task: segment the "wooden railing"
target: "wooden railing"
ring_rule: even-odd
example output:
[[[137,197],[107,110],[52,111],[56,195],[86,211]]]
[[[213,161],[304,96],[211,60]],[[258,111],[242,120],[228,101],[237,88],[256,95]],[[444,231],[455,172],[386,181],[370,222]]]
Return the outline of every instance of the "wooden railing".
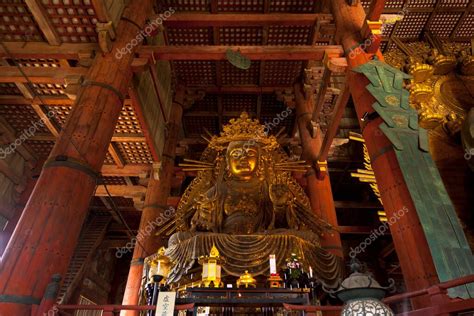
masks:
[[[458,312],[474,311],[474,298],[464,300],[458,299],[451,299],[446,295],[448,289],[467,284],[474,283],[474,275],[470,275],[436,285],[426,289],[395,295],[384,299],[383,303],[390,304],[426,295],[430,298],[431,306],[425,308],[402,313],[405,316],[426,316],[447,315]],[[48,311],[54,311],[53,315],[57,315],[57,313],[80,310],[89,310],[102,311],[104,316],[112,316],[123,310],[131,310],[140,311],[155,310],[157,306],[138,306],[116,305],[53,305],[55,300],[49,299],[44,299],[42,303],[36,311],[32,315],[42,316],[45,314],[49,316]],[[318,311],[322,311],[325,316],[336,315],[340,313],[342,306],[318,306],[283,304],[285,310],[304,311],[311,315]],[[175,306],[175,310],[184,310],[193,311],[195,304],[181,304]]]
[[[425,308],[402,313],[405,316],[424,316],[449,315],[452,313],[470,311],[474,311],[474,298],[464,300],[458,299],[450,299],[447,295],[447,289],[471,283],[474,283],[474,275],[470,275],[436,285],[426,289],[400,294],[385,298],[383,302],[387,304],[390,304],[417,297],[428,295],[431,301],[431,306]],[[304,311],[309,313],[306,315],[314,315],[315,312],[320,311],[324,312],[324,316],[337,315],[342,310],[342,306],[307,306],[284,304],[285,309],[296,311]]]
[[[61,316],[61,312],[73,311],[82,310],[87,310],[102,311],[102,316],[113,316],[118,315],[119,312],[127,310],[132,311],[145,311],[156,310],[156,306],[143,306],[121,305],[56,305],[56,310]],[[184,305],[175,305],[175,311],[179,311],[183,310],[194,311],[194,304],[186,304]]]

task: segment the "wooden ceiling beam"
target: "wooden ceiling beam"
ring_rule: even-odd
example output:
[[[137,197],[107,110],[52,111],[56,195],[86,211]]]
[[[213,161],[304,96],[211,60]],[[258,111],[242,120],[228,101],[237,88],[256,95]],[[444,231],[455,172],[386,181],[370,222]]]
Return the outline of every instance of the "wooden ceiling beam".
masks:
[[[282,87],[266,86],[248,85],[240,86],[236,85],[234,86],[216,86],[200,87],[201,90],[205,91],[206,94],[269,94],[274,93],[278,89],[291,89],[291,87]]]
[[[40,0],[25,0],[25,2],[46,39],[50,45],[56,46],[61,44],[61,40],[55,28],[51,22],[46,11],[43,7]]]
[[[163,22],[165,26],[174,27],[215,27],[238,26],[244,27],[249,26],[311,26],[318,20],[332,20],[333,18],[331,14],[302,14],[284,13],[256,14],[224,13],[220,14],[198,13],[175,13]]]
[[[119,151],[115,144],[112,142],[109,144],[108,151],[118,168],[124,168],[125,164],[124,160],[121,156]]]
[[[88,69],[80,67],[61,68],[61,69],[53,67],[23,67],[21,72],[18,67],[12,66],[0,66],[0,83],[7,83],[15,82],[20,83],[28,83],[28,80],[34,83],[65,84],[64,80],[66,76],[86,76]],[[27,78],[22,74],[24,73]]]
[[[111,196],[119,196],[132,197],[144,196],[146,193],[147,188],[146,187],[137,185],[138,186],[116,185],[107,185],[107,189],[109,192]],[[97,196],[108,196],[108,194],[103,185],[98,185],[95,194]]]
[[[59,135],[59,130],[50,119],[43,109],[40,104],[34,103],[32,103],[31,106],[35,113],[39,116],[41,120],[45,125],[54,137],[57,138]]]
[[[144,136],[139,134],[128,134],[122,133],[124,134],[114,134],[111,141],[114,142],[146,142],[146,140]],[[52,135],[46,134],[40,134],[38,133],[28,139],[35,141],[55,141],[56,139],[57,138]]]
[[[63,43],[58,46],[52,46],[45,42],[3,42],[3,44],[8,51],[0,50],[0,58],[40,58],[63,59],[79,60],[82,54],[88,53],[89,54],[94,54],[94,52],[99,50],[98,43]]]
[[[0,104],[21,105],[29,105],[33,103],[39,103],[43,102],[48,105],[73,105],[74,101],[63,95],[59,96],[41,96],[41,101],[37,96],[32,99],[23,96],[11,95],[2,95],[0,98]]]
[[[320,151],[318,160],[321,162],[327,161],[330,148],[340,126],[341,120],[344,114],[345,109],[348,102],[351,94],[349,89],[348,84],[346,84],[343,91],[338,97],[332,120],[328,128],[323,141]]]
[[[226,46],[222,45],[184,46],[175,46],[152,45],[148,46],[142,46],[139,50],[140,57],[152,57],[161,60],[226,60],[226,52],[230,49],[238,51],[244,56],[252,60],[322,60],[325,52],[331,55],[336,55],[343,56],[343,51],[342,47],[338,45],[318,46],[303,45],[295,46]]]
[[[152,164],[125,164],[123,168],[119,168],[118,166],[114,165],[103,165],[101,171],[102,175],[105,176],[132,177],[130,176],[145,176],[150,172],[152,168]]]

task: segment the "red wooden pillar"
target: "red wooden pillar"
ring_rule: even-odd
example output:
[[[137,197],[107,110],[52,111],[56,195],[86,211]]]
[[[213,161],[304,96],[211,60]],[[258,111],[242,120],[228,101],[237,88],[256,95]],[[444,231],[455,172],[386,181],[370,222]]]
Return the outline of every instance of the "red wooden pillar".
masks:
[[[148,225],[164,214],[167,209],[166,203],[171,190],[171,184],[174,171],[174,160],[181,122],[183,110],[180,104],[183,90],[179,89],[175,99],[177,102],[173,104],[167,124],[168,133],[163,151],[161,168],[159,180],[155,180],[153,176],[150,179],[147,190],[145,204],[142,213],[139,229],[139,231],[144,231]],[[152,233],[135,245],[134,251],[123,300],[123,305],[138,305],[139,301],[139,293],[142,283],[142,275],[144,258],[152,254],[157,251],[159,247],[164,246],[159,244],[157,237]],[[130,316],[139,314],[138,311],[127,310],[129,311],[121,311],[121,315],[125,315]]]
[[[87,75],[64,129],[61,133],[45,165],[2,259],[0,269],[0,315],[25,316],[30,315],[32,305],[38,305],[53,274],[64,275],[75,247],[96,183],[97,174],[103,163],[122,105],[132,75],[130,67],[139,42],[136,38],[140,30],[136,25],[144,26],[146,16],[152,12],[152,0],[131,1],[129,6],[124,12],[125,19],[121,20],[117,29],[117,38],[110,53],[97,57]],[[116,51],[126,47],[132,51],[116,58]]]
[[[399,219],[392,224],[390,229],[408,291],[414,291],[427,288],[439,282],[430,251],[413,202],[402,174],[392,145],[379,128],[381,122],[380,118],[364,124],[360,121],[364,139],[367,146],[385,210],[389,218],[399,218],[394,215],[401,210],[407,209]],[[361,33],[365,20],[365,13],[360,3],[350,7],[345,0],[333,0],[331,4],[336,23],[338,41],[343,45],[347,55],[351,56],[348,60],[349,68],[352,69],[369,61],[373,54],[366,54],[358,43],[364,42]],[[366,88],[369,82],[363,75],[350,71],[348,82],[358,117],[362,118],[364,113],[373,113],[372,104],[376,101]],[[413,299],[415,309],[431,305],[427,296]],[[377,49],[375,53],[379,59],[384,60],[381,52]]]
[[[314,107],[314,98],[312,95],[305,98],[300,86],[296,84],[295,88],[296,108],[297,121],[301,141],[303,149],[303,153],[302,157],[313,165],[317,163],[319,154],[322,144],[322,139],[319,129],[314,139],[310,134],[308,127],[310,123]],[[329,176],[327,173],[325,175],[319,174],[314,168],[306,174],[308,191],[311,206],[314,212],[321,218],[336,228],[338,227],[337,217],[335,207]],[[322,236],[321,243],[322,247],[331,253],[342,258],[343,254],[342,245],[340,235],[337,231],[329,231]]]

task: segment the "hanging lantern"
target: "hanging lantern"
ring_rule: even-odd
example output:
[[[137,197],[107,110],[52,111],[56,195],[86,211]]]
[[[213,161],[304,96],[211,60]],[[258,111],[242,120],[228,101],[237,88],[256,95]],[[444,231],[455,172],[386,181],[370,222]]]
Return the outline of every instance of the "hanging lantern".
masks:
[[[362,315],[367,316],[392,316],[395,314],[388,306],[381,302],[387,291],[394,289],[394,283],[393,279],[388,280],[391,282],[390,287],[383,287],[369,274],[360,272],[361,268],[361,264],[354,259],[351,262],[351,268],[352,274],[342,282],[336,291],[326,289],[323,285],[323,289],[332,296],[336,296],[345,303],[340,316],[358,316]]]
[[[158,251],[156,256],[149,261],[149,270],[148,277],[151,282],[156,282],[165,283],[169,273],[170,269],[170,260],[165,254],[165,248],[161,247]]]
[[[203,267],[202,274],[202,284],[206,287],[220,287],[221,281],[221,264],[225,263],[225,259],[221,257],[217,248],[213,245],[210,252],[210,256],[201,256],[198,261]]]

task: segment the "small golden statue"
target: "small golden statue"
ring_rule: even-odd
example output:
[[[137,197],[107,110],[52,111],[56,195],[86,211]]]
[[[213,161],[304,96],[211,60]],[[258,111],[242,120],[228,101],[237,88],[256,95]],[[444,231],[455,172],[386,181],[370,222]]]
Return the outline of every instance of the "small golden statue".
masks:
[[[197,170],[198,174],[181,198],[177,211],[177,233],[171,236],[167,253],[174,264],[169,277],[171,283],[179,280],[194,264],[196,259],[208,253],[214,243],[228,261],[222,268],[228,274],[238,277],[248,270],[254,275],[268,274],[269,268],[266,259],[271,254],[275,254],[280,266],[293,250],[297,249],[308,265],[316,266],[315,271],[321,279],[327,283],[334,283],[340,277],[342,269],[340,260],[320,247],[319,236],[324,231],[333,229],[330,225],[318,218],[311,210],[308,198],[292,176],[292,172],[305,172],[307,168],[305,162],[289,160],[274,136],[268,136],[265,132],[265,127],[256,120],[251,120],[245,112],[237,119],[232,119],[219,136],[213,136],[199,161],[187,160],[183,166],[189,170]]]
[[[242,285],[246,287],[244,288],[248,288],[250,286],[256,288],[256,284],[257,282],[253,277],[248,271],[249,270],[245,270],[245,273],[242,275],[240,277],[237,281],[236,283],[238,288]]]

